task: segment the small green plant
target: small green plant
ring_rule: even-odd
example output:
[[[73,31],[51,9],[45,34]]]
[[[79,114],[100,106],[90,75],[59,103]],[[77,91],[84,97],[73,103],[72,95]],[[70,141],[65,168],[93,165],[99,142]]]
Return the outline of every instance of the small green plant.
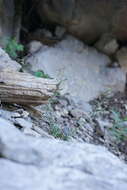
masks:
[[[64,140],[68,140],[68,136],[64,134],[65,133],[61,130],[57,124],[50,124],[50,134],[56,138],[59,138]]]
[[[5,50],[9,55],[12,59],[16,59],[18,57],[18,53],[23,51],[24,50],[24,46],[16,41],[16,40],[14,37],[13,39],[11,38],[12,39],[7,39],[5,42],[6,45],[4,49],[5,49]]]
[[[56,138],[58,138],[64,140],[68,140],[70,135],[70,134],[65,133],[63,129],[59,125],[56,120],[54,114],[53,116],[53,111],[51,103],[49,102],[46,106],[47,111],[46,112],[46,120],[49,125],[49,129],[47,130],[49,130],[49,134],[55,137]]]
[[[114,122],[113,126],[110,130],[112,135],[116,137],[118,143],[123,142],[121,141],[126,141],[127,139],[127,126],[124,125],[124,121],[127,121],[127,117],[123,118],[121,118],[120,113],[115,111],[112,111],[113,118]]]
[[[35,71],[35,76],[41,78],[53,79],[49,76],[49,75],[44,73],[44,71],[40,70],[36,72]]]

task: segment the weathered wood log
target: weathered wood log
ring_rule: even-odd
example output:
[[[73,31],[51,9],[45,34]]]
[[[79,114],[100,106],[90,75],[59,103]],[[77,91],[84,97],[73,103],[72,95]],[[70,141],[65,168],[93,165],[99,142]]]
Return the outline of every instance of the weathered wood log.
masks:
[[[19,104],[30,105],[37,105],[41,104],[46,103],[47,100],[52,97],[57,89],[57,81],[53,79],[47,79],[35,77],[27,73],[16,72],[12,71],[1,71],[0,74],[0,98],[1,102],[15,103]]]

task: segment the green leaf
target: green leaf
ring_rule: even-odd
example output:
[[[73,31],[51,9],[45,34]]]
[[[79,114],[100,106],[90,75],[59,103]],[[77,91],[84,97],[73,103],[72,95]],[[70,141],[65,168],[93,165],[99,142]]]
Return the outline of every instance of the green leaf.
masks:
[[[6,45],[5,50],[9,55],[11,57],[15,59],[18,57],[18,52],[23,51],[24,50],[24,46],[21,44],[17,43],[17,42],[15,38],[13,39],[7,39],[5,42]]]
[[[47,74],[44,73],[44,71],[39,71],[35,72],[35,75],[36,77],[45,78],[51,79],[51,77]]]

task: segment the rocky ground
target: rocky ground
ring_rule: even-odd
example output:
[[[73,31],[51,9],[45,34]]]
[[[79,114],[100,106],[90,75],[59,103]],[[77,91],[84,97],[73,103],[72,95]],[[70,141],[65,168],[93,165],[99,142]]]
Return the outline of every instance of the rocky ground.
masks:
[[[39,138],[43,137],[47,137],[52,139],[56,138],[61,139],[67,141],[72,141],[85,142],[94,144],[98,144],[106,146],[109,150],[122,159],[126,161],[127,157],[126,142],[127,144],[127,131],[126,133],[127,120],[126,105],[127,101],[126,97],[122,93],[112,94],[107,94],[102,95],[96,99],[85,105],[87,107],[86,110],[79,104],[75,104],[73,100],[67,96],[56,96],[51,99],[48,104],[35,107],[27,106],[10,105],[2,104],[0,113],[1,117],[10,121],[27,136],[33,136]]]
[[[79,95],[76,99],[73,93],[75,88],[73,83],[71,90],[72,94],[68,93],[62,94],[58,91],[48,102],[49,103],[36,106],[23,106],[15,104],[11,104],[1,103],[0,112],[0,165],[1,169],[0,174],[0,189],[5,190],[13,189],[14,190],[38,190],[42,189],[47,190],[51,189],[54,190],[59,189],[63,190],[72,188],[76,190],[80,189],[84,189],[92,190],[96,188],[98,190],[104,189],[105,190],[123,190],[127,188],[126,176],[127,172],[127,168],[125,163],[127,160],[127,151],[126,147],[127,143],[127,101],[126,92],[115,92],[110,89],[106,91],[103,88],[103,92],[95,98],[87,102],[82,99],[84,93],[88,94],[84,87],[81,98],[80,96],[80,91],[81,87],[80,82],[83,75],[79,73],[77,92]],[[7,54],[0,48],[0,69],[6,69],[21,70],[21,66],[16,62],[11,60]],[[78,54],[74,48],[72,52],[67,52],[66,45],[67,41],[64,41],[66,51],[64,52],[63,51],[63,45],[58,52],[63,52],[65,62],[71,64],[71,60],[67,62],[67,58],[73,56],[78,58],[75,64],[87,57],[84,50]],[[91,73],[92,65],[87,71],[88,80],[87,89],[92,87],[88,84],[96,85],[95,78],[99,76],[99,81],[107,79],[102,76],[106,63],[104,67],[94,74],[94,67],[91,75],[88,74]],[[119,81],[122,81],[122,86],[125,86],[124,73],[119,69],[119,77],[122,76]],[[54,52],[53,46],[45,55],[46,61],[50,51],[53,51],[52,57],[58,48],[55,45],[56,50]],[[98,89],[99,89],[96,95],[101,91],[102,82]],[[58,56],[57,65],[62,56]],[[72,77],[76,71],[74,66],[73,71]],[[115,86],[117,83],[117,78],[115,78]],[[38,52],[36,52],[35,56],[37,59]],[[27,72],[35,73],[28,69]],[[93,57],[91,60],[87,59],[92,63]],[[109,76],[111,74],[108,67]],[[43,54],[44,49],[40,51]],[[110,78],[109,83],[114,76]],[[26,71],[23,66],[22,70]],[[97,60],[94,64],[98,64]],[[90,92],[94,92],[93,88]],[[89,99],[94,95],[92,94]],[[114,82],[112,86],[114,88]]]
[[[96,99],[92,101],[91,100],[91,104],[93,109],[93,119],[96,124],[97,129],[97,133],[99,133],[102,139],[105,139],[105,143],[104,144],[109,147],[112,143],[110,142],[113,142],[114,146],[113,144],[114,149],[115,147],[123,154],[124,152],[124,158],[126,161],[126,152],[127,134],[126,130],[127,118],[127,100],[126,93],[118,92],[114,94],[113,94],[109,92],[109,93],[101,95]],[[110,150],[113,148],[109,148]],[[108,141],[109,139],[109,143]]]

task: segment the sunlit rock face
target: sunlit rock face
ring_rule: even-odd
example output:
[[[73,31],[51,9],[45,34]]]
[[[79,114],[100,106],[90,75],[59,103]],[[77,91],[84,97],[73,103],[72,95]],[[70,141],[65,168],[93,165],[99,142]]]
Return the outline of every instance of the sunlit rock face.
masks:
[[[127,21],[126,23],[127,17],[127,1],[123,0],[119,1],[120,0],[100,0],[102,1],[94,0],[76,0],[78,1],[72,0],[40,0],[38,4],[37,5],[37,11],[43,21],[45,17],[50,23],[56,23],[65,26],[66,30],[78,38],[89,44],[94,42],[103,35],[108,33],[116,37],[117,39],[122,40],[127,40]]]

